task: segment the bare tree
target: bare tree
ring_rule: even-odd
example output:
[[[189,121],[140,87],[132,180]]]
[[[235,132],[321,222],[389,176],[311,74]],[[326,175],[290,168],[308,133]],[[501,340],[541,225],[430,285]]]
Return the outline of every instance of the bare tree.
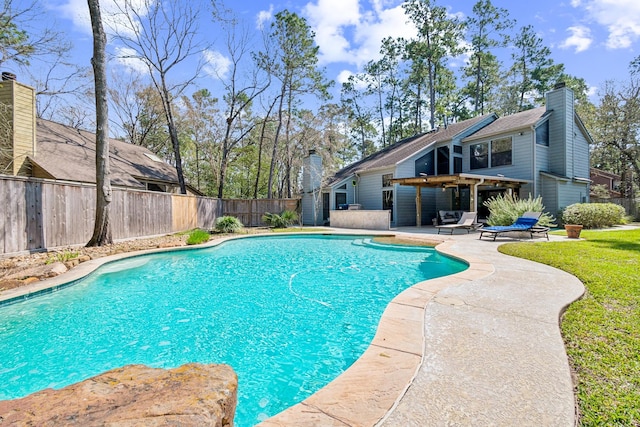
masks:
[[[58,40],[63,40],[60,33],[54,30],[52,26],[46,24],[37,29],[32,27],[33,23],[43,11],[37,1],[19,2],[11,0],[4,0],[0,8],[0,67],[6,67],[7,63],[21,66],[30,66],[30,60],[36,57],[49,54],[53,50],[59,50],[64,44],[60,44]]]
[[[96,212],[93,236],[86,246],[100,246],[113,243],[110,222],[110,204],[112,197],[110,181],[108,123],[108,100],[105,46],[106,48],[106,37],[102,23],[99,0],[88,0],[93,36],[93,56],[91,60],[94,71],[96,110]]]
[[[66,57],[67,51],[52,52],[51,60],[43,61],[42,67],[30,68],[26,71],[31,75],[31,79],[36,90],[36,107],[38,117],[59,121],[59,116],[63,110],[73,107],[84,108],[89,102],[93,101],[93,92],[91,72],[89,68],[70,63]],[[78,104],[85,104],[79,107]]]
[[[4,0],[0,6],[0,66],[5,71],[10,70],[28,76],[31,84],[36,90],[37,113],[39,117],[60,120],[59,114],[61,110],[85,101],[87,92],[93,91],[90,67],[74,64],[68,59],[73,46],[62,31],[59,31],[55,21],[48,16],[42,2],[35,0]]]
[[[114,76],[109,87],[110,106],[118,120],[111,122],[117,130],[117,135],[124,138],[127,142],[145,147],[167,161],[173,158],[172,151],[164,118],[164,111],[160,97],[155,87],[145,84],[141,75],[133,72],[125,76]]]
[[[203,63],[198,63],[190,77],[186,77],[177,83],[169,83],[169,75],[178,65],[205,50],[204,46],[199,40],[198,16],[200,11],[193,7],[198,2],[180,1],[163,2],[152,0],[133,1],[127,0],[115,3],[119,10],[117,22],[122,25],[112,28],[116,39],[126,47],[121,58],[139,60],[147,67],[152,82],[161,98],[169,134],[174,153],[174,158],[181,192],[186,195],[186,188],[180,151],[180,144],[174,116],[174,102],[191,83],[199,76]]]
[[[257,124],[257,122],[242,123],[242,117],[248,116],[254,100],[264,92],[270,84],[269,80],[261,82],[258,76],[258,67],[253,67],[253,73],[246,78],[241,75],[243,68],[243,60],[247,56],[250,39],[247,28],[238,28],[236,20],[230,20],[227,29],[227,38],[226,45],[231,64],[230,69],[230,76],[226,79],[222,76],[218,76],[225,86],[225,94],[223,98],[226,105],[225,131],[222,143],[218,184],[218,198],[222,198],[224,194],[224,188],[227,169],[232,151],[253,129]]]

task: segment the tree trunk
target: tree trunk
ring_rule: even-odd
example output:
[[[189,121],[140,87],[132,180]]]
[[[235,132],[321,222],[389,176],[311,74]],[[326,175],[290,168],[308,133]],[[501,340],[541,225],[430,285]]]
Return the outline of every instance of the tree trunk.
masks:
[[[93,235],[86,246],[101,246],[113,243],[110,223],[110,203],[112,199],[110,180],[108,125],[107,84],[105,51],[106,39],[101,19],[99,0],[88,0],[93,34],[93,57],[91,61],[94,71],[96,108],[96,208],[94,230]]]
[[[274,139],[274,143],[269,173],[268,185],[267,194],[267,198],[271,199],[273,195],[272,187],[273,183],[273,177],[275,169],[275,165],[277,152],[277,147],[279,136],[282,126],[282,112],[284,100],[284,96],[286,91],[286,84],[287,83],[283,82],[282,90],[280,95],[280,99],[278,111],[278,124],[276,129],[276,133]]]
[[[266,128],[269,121],[272,110],[278,100],[277,96],[273,102],[270,106],[261,127],[261,131],[260,136],[258,152],[257,170],[254,191],[254,199],[257,199],[258,197],[259,184],[261,172],[262,155],[263,143],[265,138]]]
[[[175,158],[176,170],[181,194],[187,194],[186,189],[186,183],[185,183],[180,150],[180,144],[173,116],[171,104],[170,95],[165,83],[165,77],[161,75],[164,106],[169,134],[172,145]]]

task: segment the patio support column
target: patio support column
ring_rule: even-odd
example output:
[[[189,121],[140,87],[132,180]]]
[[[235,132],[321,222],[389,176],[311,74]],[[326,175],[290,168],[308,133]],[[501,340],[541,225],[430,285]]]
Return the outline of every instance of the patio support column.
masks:
[[[477,212],[477,205],[476,207],[477,201],[477,187],[475,184],[471,184],[470,199],[470,205],[471,211],[473,211]]]
[[[470,202],[470,206],[473,210],[473,211],[477,213],[478,211],[477,203],[478,195],[478,186],[484,183],[484,178],[485,177],[481,178],[479,182],[472,184],[471,185],[471,190],[470,195],[471,199]]]
[[[421,189],[420,185],[415,187],[416,191],[416,225],[417,227],[421,227],[422,208],[421,201]]]

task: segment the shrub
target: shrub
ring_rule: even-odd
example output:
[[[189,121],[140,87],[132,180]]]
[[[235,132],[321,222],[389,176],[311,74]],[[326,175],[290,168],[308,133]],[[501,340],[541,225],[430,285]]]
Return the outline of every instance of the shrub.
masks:
[[[243,224],[236,217],[230,216],[223,216],[218,218],[217,219],[215,225],[215,231],[222,233],[234,233],[239,231],[243,228]]]
[[[612,203],[576,203],[565,208],[562,212],[562,220],[564,224],[579,224],[588,229],[595,228],[602,228],[624,223],[626,213],[623,207]]]
[[[544,212],[544,208],[541,196],[534,199],[530,196],[526,199],[520,199],[516,196],[505,194],[491,198],[483,203],[490,210],[490,215],[487,221],[489,225],[510,225],[514,223],[518,217],[522,216],[526,212],[543,212],[537,223],[542,226],[555,226],[555,218],[547,212]]]
[[[289,210],[285,210],[280,215],[283,220],[286,224],[286,226],[288,226],[293,225],[297,220],[298,222],[298,214],[294,211]]]
[[[294,211],[286,210],[279,214],[275,214],[267,212],[262,217],[262,221],[267,225],[273,228],[285,228],[293,224],[298,220],[298,214]]]
[[[59,252],[52,256],[48,258],[45,262],[46,265],[56,262],[65,262],[76,258],[81,254],[77,251],[72,251],[64,250],[63,252]]]
[[[209,232],[206,231],[201,229],[195,229],[190,232],[186,242],[188,246],[189,245],[193,245],[198,244],[205,242],[209,240],[210,236]]]

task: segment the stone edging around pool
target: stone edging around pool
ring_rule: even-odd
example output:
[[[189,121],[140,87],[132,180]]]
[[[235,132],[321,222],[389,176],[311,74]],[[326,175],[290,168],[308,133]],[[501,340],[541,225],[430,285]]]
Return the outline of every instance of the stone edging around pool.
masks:
[[[436,247],[439,252],[463,260],[469,264],[469,268],[461,273],[420,282],[404,291],[391,301],[383,313],[375,336],[371,344],[355,363],[330,383],[303,401],[260,423],[259,427],[292,426],[373,426],[382,421],[393,410],[413,381],[423,361],[425,345],[424,330],[425,311],[429,302],[433,300],[441,304],[454,305],[461,304],[458,300],[436,296],[441,290],[486,277],[495,271],[493,264],[458,255],[451,248],[453,241],[445,241]]]
[[[441,236],[442,242],[435,248],[441,253],[461,259],[469,264],[469,269],[456,274],[421,282],[405,290],[390,302],[382,316],[372,343],[355,363],[330,383],[303,401],[260,423],[260,427],[317,425],[330,426],[358,425],[373,426],[382,420],[395,407],[411,384],[422,363],[424,355],[424,323],[426,306],[432,299],[442,304],[458,305],[459,301],[436,297],[439,291],[487,276],[495,272],[492,264],[456,254],[451,248],[454,242]],[[179,247],[143,250],[133,253],[124,253],[96,259],[81,264],[68,272],[56,277],[0,293],[0,301],[27,299],[41,292],[55,289],[61,285],[81,279],[99,267],[110,262],[147,254],[194,249],[215,246],[232,239],[256,237],[260,235],[226,237],[197,247]],[[314,234],[333,234],[393,236],[397,233],[365,232],[358,230],[312,233]]]

